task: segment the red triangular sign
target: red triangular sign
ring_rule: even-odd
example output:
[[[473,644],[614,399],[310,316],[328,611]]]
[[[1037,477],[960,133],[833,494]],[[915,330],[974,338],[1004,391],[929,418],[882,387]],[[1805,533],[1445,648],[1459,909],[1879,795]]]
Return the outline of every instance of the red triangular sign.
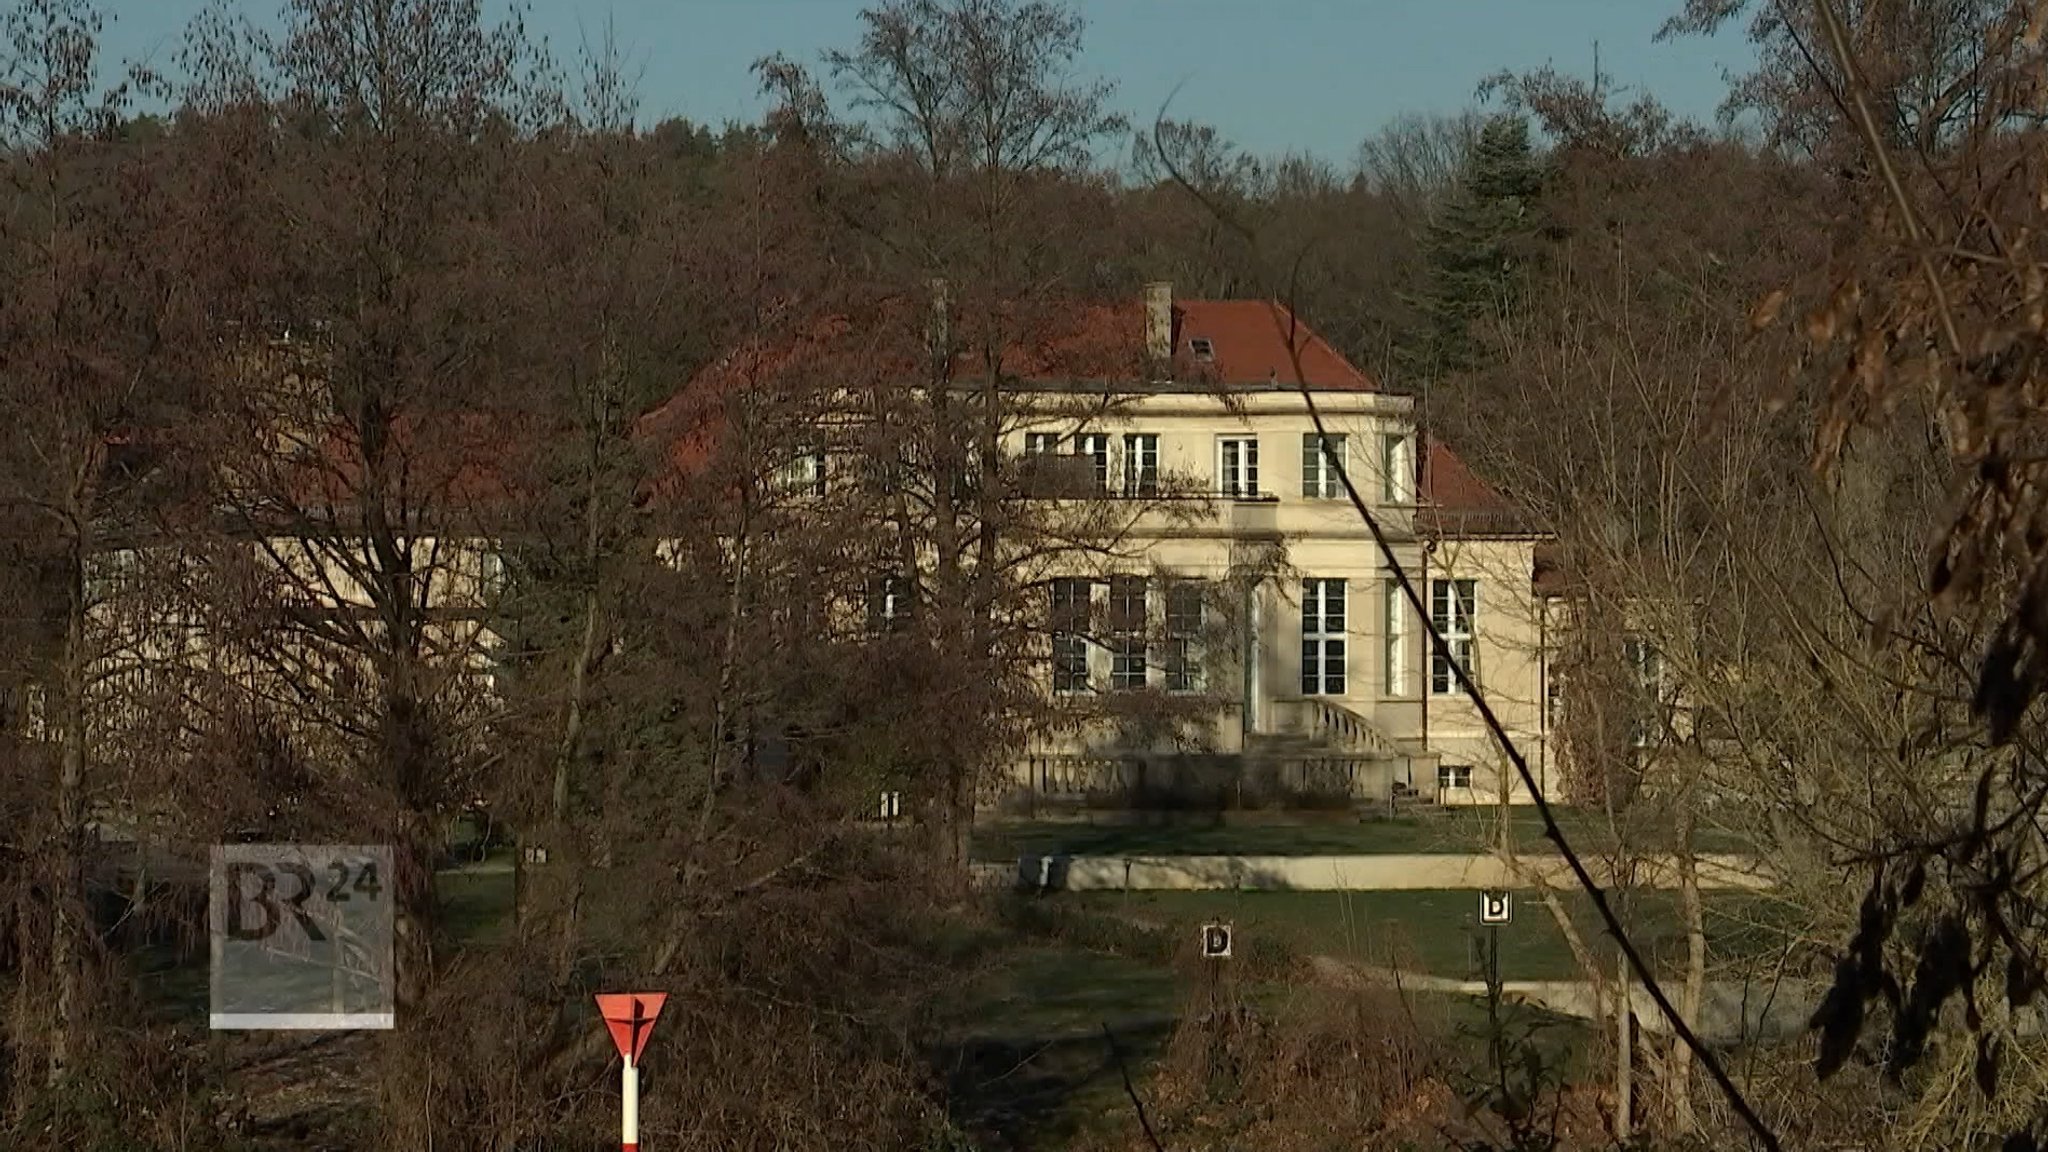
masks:
[[[666,993],[631,993],[627,994],[599,994],[595,998],[608,1030],[620,1054],[629,1062],[637,1065],[655,1021],[666,999]]]

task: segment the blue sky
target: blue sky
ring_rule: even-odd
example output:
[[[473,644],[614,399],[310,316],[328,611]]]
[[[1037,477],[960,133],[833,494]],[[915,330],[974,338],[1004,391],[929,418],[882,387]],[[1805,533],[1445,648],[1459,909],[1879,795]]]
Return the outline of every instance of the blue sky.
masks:
[[[1612,86],[1652,92],[1680,113],[1710,118],[1723,93],[1725,71],[1746,69],[1754,55],[1738,33],[1654,44],[1655,29],[1681,0],[1080,0],[1089,27],[1085,67],[1118,83],[1117,101],[1135,120],[1148,121],[1171,95],[1173,116],[1211,123],[1233,141],[1258,152],[1304,150],[1347,163],[1360,139],[1401,112],[1453,111],[1471,102],[1479,80],[1503,68],[1519,70],[1550,64],[1566,72],[1590,74],[1595,52]],[[608,17],[641,72],[642,111],[652,118],[678,114],[715,125],[730,119],[753,120],[763,109],[748,66],[775,50],[811,62],[823,49],[855,43],[861,0],[530,0],[530,28],[548,38],[558,58],[573,57],[580,42],[601,39]],[[170,66],[184,25],[208,0],[102,0],[111,15],[106,44],[114,56]],[[276,12],[278,0],[237,0],[239,7],[258,16]],[[490,9],[505,11],[505,0],[486,0]]]

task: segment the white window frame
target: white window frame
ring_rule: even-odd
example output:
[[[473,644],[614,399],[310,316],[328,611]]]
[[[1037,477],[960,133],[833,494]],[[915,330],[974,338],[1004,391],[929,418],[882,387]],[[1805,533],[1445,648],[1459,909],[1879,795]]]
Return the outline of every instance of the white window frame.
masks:
[[[1415,503],[1414,482],[1415,478],[1414,439],[1411,433],[1405,432],[1383,433],[1381,440],[1382,462],[1381,502],[1392,505],[1406,505]]]
[[[1123,491],[1125,496],[1149,496],[1157,494],[1159,485],[1159,436],[1155,433],[1126,433],[1123,438]]]
[[[1167,582],[1165,596],[1164,651],[1161,670],[1164,689],[1174,693],[1198,693],[1204,689],[1201,644],[1201,636],[1206,617],[1205,590],[1200,580],[1181,579]],[[1175,611],[1177,600],[1182,607],[1192,602],[1193,614]]]
[[[1636,715],[1631,717],[1631,745],[1636,748],[1646,748],[1658,743],[1663,734],[1661,713],[1665,704],[1664,675],[1661,654],[1654,644],[1638,636],[1631,635],[1623,637],[1623,660],[1631,683],[1638,693],[1637,705],[1647,702],[1651,710],[1650,716]]]
[[[1476,686],[1479,682],[1476,660],[1476,619],[1479,602],[1478,580],[1447,578],[1430,581],[1431,623],[1443,638],[1452,657]],[[1430,687],[1432,695],[1451,695],[1460,692],[1460,686],[1443,654],[1432,645],[1431,656]],[[1461,598],[1465,600],[1464,611],[1459,612]],[[1470,591],[1468,596],[1460,597],[1460,591]]]
[[[1470,790],[1472,786],[1473,768],[1468,764],[1440,763],[1438,767],[1438,791]]]
[[[1259,478],[1259,442],[1257,436],[1218,436],[1216,454],[1217,493],[1222,496],[1233,498],[1253,498],[1260,495]]]
[[[1350,470],[1349,436],[1339,433],[1322,436],[1312,431],[1303,434],[1302,493],[1306,499],[1335,499],[1345,497],[1345,492],[1340,473],[1348,474]]]
[[[1127,691],[1145,688],[1149,679],[1146,627],[1151,604],[1150,583],[1145,576],[1115,576],[1109,582],[1105,617],[1110,656],[1109,685],[1112,691]],[[1137,597],[1135,609],[1128,604],[1129,590],[1135,586]]]
[[[1059,434],[1050,432],[1026,432],[1025,437],[1024,455],[1029,456],[1056,454],[1061,438]]]
[[[1110,446],[1109,435],[1102,433],[1079,433],[1072,438],[1073,454],[1090,458],[1094,463],[1095,491],[1105,493],[1110,492]]]
[[[1403,697],[1411,695],[1407,684],[1408,663],[1407,658],[1407,623],[1408,606],[1400,582],[1392,578],[1382,581],[1382,665],[1384,692],[1387,697]]]
[[[805,445],[777,470],[777,485],[782,491],[792,494],[824,495],[827,490],[827,452],[822,446]]]
[[[1302,581],[1302,661],[1300,682],[1303,696],[1346,696],[1348,689],[1348,585],[1344,579],[1309,577]],[[1334,678],[1329,673],[1333,661],[1338,669]]]
[[[1052,643],[1051,688],[1055,696],[1080,695],[1092,690],[1087,629],[1092,618],[1093,583],[1083,578],[1056,578],[1048,586]],[[1078,605],[1079,631],[1060,627],[1071,619],[1063,612],[1062,591],[1069,593],[1069,603],[1063,606],[1071,611]],[[1071,661],[1078,654],[1078,685],[1070,680],[1075,674]],[[1077,602],[1071,598],[1076,589],[1079,593]]]

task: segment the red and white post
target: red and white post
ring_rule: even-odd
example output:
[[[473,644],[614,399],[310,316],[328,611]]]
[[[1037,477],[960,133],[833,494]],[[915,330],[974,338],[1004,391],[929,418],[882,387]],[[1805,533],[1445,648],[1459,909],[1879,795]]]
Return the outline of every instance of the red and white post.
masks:
[[[623,1152],[638,1152],[638,1120],[639,1088],[637,1063],[651,1029],[666,999],[665,993],[597,994],[596,999],[600,1013],[622,1059],[622,1118],[621,1135]]]
[[[622,1062],[622,1152],[638,1152],[638,1076],[636,1063],[629,1057]]]

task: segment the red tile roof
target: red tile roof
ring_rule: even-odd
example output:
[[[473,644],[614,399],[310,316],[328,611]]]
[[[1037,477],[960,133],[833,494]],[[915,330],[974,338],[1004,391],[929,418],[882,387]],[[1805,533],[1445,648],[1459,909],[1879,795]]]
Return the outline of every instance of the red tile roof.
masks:
[[[544,487],[544,447],[559,430],[534,413],[509,410],[456,410],[400,414],[388,423],[390,488],[386,495],[413,510],[489,512],[515,506]],[[356,426],[337,419],[292,438],[292,449],[274,456],[264,450],[265,429],[243,425],[223,429],[213,458],[230,466],[254,514],[269,517],[307,514],[319,519],[345,513],[356,505],[371,482],[365,471],[366,459]]]
[[[1281,304],[1250,300],[1180,300],[1173,305],[1173,377],[1193,385],[1256,386],[1270,384],[1351,391],[1376,389],[1375,383]],[[1003,371],[1017,381],[1034,384],[1148,384],[1145,303],[1126,301],[1044,306],[1029,320],[1010,309],[1014,322],[1030,330],[1002,353]],[[753,344],[726,357],[693,384],[755,382],[780,372],[829,370],[843,378],[847,369],[858,369],[858,378],[908,377],[922,370],[918,360],[924,312],[903,299],[885,302],[860,323],[843,315],[820,319],[802,336],[775,345]],[[978,349],[966,348],[959,355],[963,370],[978,363]],[[1208,340],[1213,356],[1196,358],[1191,341]],[[1289,341],[1299,353],[1302,380],[1298,380]]]
[[[1375,383],[1283,305],[1257,300],[1177,300],[1172,309],[1172,374],[1175,380],[1196,385],[1295,387],[1304,382],[1314,390],[1375,390]],[[1012,349],[1004,355],[1005,371],[1028,383],[1146,382],[1146,309],[1139,300],[1111,304],[1079,305],[1052,321],[1030,348]],[[1209,358],[1196,357],[1191,342],[1206,339],[1212,351]],[[1299,378],[1290,346],[1299,351]]]
[[[1526,535],[1538,532],[1523,510],[1482,481],[1449,446],[1431,437],[1427,442],[1419,491],[1418,527],[1427,534],[1448,537],[1480,537],[1494,535]]]
[[[858,319],[839,314],[821,318],[793,338],[754,340],[726,355],[641,419],[638,433],[666,455],[669,473],[658,486],[672,494],[707,465],[728,430],[727,405],[740,390],[799,394],[807,388],[912,379],[924,370],[920,362],[925,304],[904,297],[879,302],[871,315]],[[1375,383],[1283,305],[1261,301],[1181,300],[1173,307],[1173,378],[1196,387],[1297,387],[1297,373],[1289,342],[1299,353],[1300,378],[1315,390],[1375,390]],[[1021,309],[1010,310],[1014,322],[1032,332],[1002,352],[1004,374],[1027,385],[1133,387],[1151,383],[1146,354],[1146,306],[1140,299],[1042,306],[1027,321]],[[976,371],[977,350],[961,351],[957,370],[964,375]],[[1206,360],[1193,354],[1191,340],[1207,339],[1213,352]]]
[[[1244,300],[1190,300],[1176,304],[1176,358],[1187,356],[1190,340],[1207,338],[1214,346],[1216,380],[1227,385],[1259,384],[1274,380],[1283,385],[1305,383],[1313,389],[1376,390],[1376,384],[1305,323],[1298,321],[1288,309],[1276,303]],[[1301,379],[1297,379],[1289,342],[1300,352]]]

